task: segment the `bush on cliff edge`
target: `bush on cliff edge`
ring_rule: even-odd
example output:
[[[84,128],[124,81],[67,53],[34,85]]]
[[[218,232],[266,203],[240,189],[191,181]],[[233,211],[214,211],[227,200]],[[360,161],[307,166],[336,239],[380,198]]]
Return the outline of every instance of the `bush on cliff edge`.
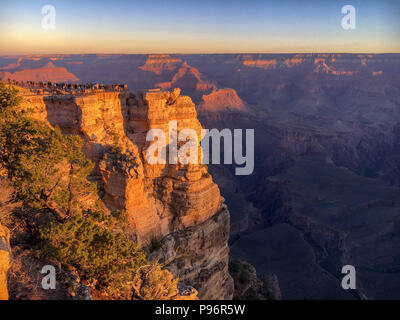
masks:
[[[117,218],[102,211],[100,205],[96,205],[96,186],[86,179],[93,167],[92,163],[81,152],[82,142],[79,137],[63,135],[58,128],[52,129],[45,124],[27,117],[15,108],[21,101],[17,90],[0,82],[0,167],[5,168],[16,193],[16,197],[28,205],[43,213],[47,218],[38,223],[37,221],[31,225],[37,235],[41,255],[54,261],[74,266],[82,279],[106,290],[111,298],[120,297],[127,291],[134,272],[139,267],[147,264],[145,255],[128,236],[124,229],[125,224],[121,216]]]

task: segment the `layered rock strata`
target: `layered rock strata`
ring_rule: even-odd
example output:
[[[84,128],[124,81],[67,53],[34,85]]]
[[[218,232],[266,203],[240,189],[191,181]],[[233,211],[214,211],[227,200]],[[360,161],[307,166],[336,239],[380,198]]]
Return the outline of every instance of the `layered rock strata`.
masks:
[[[201,164],[149,164],[146,159],[146,151],[152,143],[145,140],[150,129],[161,129],[166,133],[167,143],[173,142],[169,139],[170,122],[176,123],[177,131],[188,128],[194,130],[200,138],[201,125],[198,120],[195,105],[189,97],[180,95],[180,90],[176,89],[172,92],[155,91],[139,92],[137,97],[129,92],[103,92],[80,95],[33,95],[25,94],[21,107],[33,117],[54,126],[59,126],[64,133],[80,135],[84,141],[84,152],[96,165],[90,179],[97,182],[102,199],[109,210],[124,210],[130,223],[130,231],[139,245],[150,250],[149,257],[162,263],[185,283],[192,285],[199,291],[199,299],[231,299],[233,292],[233,282],[228,272],[228,260],[229,214],[217,186],[208,172],[207,167]]]

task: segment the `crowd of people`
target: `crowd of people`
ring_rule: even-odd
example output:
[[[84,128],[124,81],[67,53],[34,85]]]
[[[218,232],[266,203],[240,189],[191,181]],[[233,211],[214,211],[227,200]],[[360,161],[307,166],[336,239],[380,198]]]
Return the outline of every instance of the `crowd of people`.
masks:
[[[104,92],[127,91],[128,89],[127,84],[115,84],[107,85],[96,83],[84,83],[86,84],[71,83],[45,82],[41,81],[37,82],[33,81],[20,81],[9,79],[7,79],[6,83],[17,86],[29,89],[32,91],[36,91],[36,93],[43,93],[47,92],[52,93],[61,93],[65,94],[72,93],[83,93],[100,92]]]

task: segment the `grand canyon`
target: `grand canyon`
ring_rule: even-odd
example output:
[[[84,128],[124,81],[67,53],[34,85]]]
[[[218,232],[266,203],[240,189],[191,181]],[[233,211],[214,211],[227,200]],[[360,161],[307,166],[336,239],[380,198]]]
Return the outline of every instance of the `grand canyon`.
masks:
[[[400,185],[400,54],[309,54],[76,54],[0,56],[0,78],[7,86],[17,88],[21,97],[17,111],[51,128],[59,128],[62,134],[81,137],[83,154],[95,165],[87,178],[97,186],[96,194],[107,212],[122,210],[127,219],[129,236],[145,251],[148,261],[157,262],[176,277],[186,290],[180,290],[180,299],[252,299],[400,299],[399,265]],[[178,128],[190,128],[198,132],[202,129],[255,129],[254,171],[251,175],[236,176],[233,164],[168,164],[149,165],[143,156],[150,145],[145,136],[153,127],[167,130],[169,121],[177,121]],[[13,299],[52,299],[48,292],[33,287],[44,261],[29,251],[29,231],[14,230],[0,226],[0,280],[3,284],[8,270],[8,295]],[[88,293],[89,284],[83,284],[75,274],[75,284],[82,293],[70,293],[65,286],[57,289],[57,299],[105,297],[99,292]],[[357,271],[357,289],[342,290],[343,265],[353,265]],[[5,211],[17,212],[28,210],[25,205],[6,198],[0,200]],[[65,266],[60,266],[63,281],[67,284],[74,273]],[[2,194],[13,191],[3,171]],[[105,84],[106,89],[92,88],[76,90],[82,84]],[[125,83],[124,89],[112,90],[112,84]],[[29,82],[40,83],[41,88],[33,87]],[[61,85],[52,89],[47,83]]]

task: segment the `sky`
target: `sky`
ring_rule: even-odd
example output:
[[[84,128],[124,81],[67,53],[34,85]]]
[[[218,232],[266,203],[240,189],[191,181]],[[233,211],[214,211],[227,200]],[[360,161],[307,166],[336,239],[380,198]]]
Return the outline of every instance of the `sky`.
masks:
[[[288,53],[315,52],[352,52],[371,53],[400,52],[400,0],[395,0],[243,0],[201,0],[195,1],[185,0],[153,1],[101,0],[67,0],[0,0],[0,54],[111,53]],[[356,10],[356,29],[344,30],[341,23],[343,15],[341,11],[344,5],[353,5]],[[42,9],[43,5],[53,5],[56,11],[55,29],[45,30],[42,26]]]

